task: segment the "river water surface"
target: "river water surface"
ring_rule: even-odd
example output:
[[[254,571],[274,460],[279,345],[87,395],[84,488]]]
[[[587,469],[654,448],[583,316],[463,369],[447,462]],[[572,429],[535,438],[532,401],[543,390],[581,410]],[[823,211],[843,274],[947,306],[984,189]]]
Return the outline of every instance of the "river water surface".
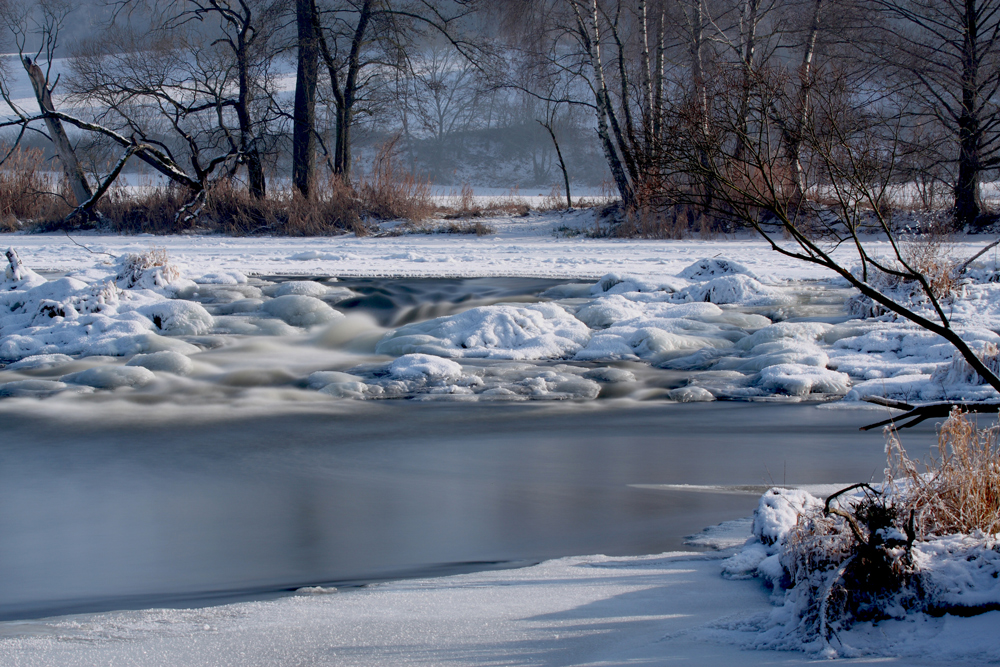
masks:
[[[589,401],[502,403],[447,403],[400,400],[299,400],[306,392],[287,379],[250,392],[184,395],[185,387],[51,399],[9,399],[0,403],[0,620],[133,607],[203,604],[264,597],[311,585],[359,585],[372,580],[526,564],[551,557],[597,553],[628,556],[684,548],[684,537],[719,522],[748,516],[757,504],[755,496],[649,488],[636,485],[702,485],[844,483],[880,478],[885,463],[881,433],[858,434],[858,426],[883,417],[872,411],[823,409],[811,404],[727,402],[685,404],[608,396]],[[365,311],[378,327],[393,326],[500,300],[533,299],[550,281],[502,280],[484,281],[356,281],[349,286],[362,296],[337,306],[346,312]],[[254,350],[236,345],[215,352],[218,365],[235,348],[243,365]],[[927,441],[927,429],[910,437]]]

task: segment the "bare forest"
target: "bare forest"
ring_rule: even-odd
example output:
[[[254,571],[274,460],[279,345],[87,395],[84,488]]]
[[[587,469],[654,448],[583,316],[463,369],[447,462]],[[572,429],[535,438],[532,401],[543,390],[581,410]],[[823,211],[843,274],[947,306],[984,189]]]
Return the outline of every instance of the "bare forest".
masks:
[[[3,56],[0,69],[3,225],[103,226],[120,231],[172,231],[208,225],[231,233],[364,231],[368,219],[428,217],[433,187],[529,188],[573,206],[573,187],[609,193],[621,202],[611,214],[620,234],[662,237],[773,225],[850,237],[854,231],[916,223],[979,230],[995,222],[985,195],[1000,163],[997,98],[1000,4],[991,0],[948,2],[933,0],[682,0],[554,0],[487,3],[474,0],[218,0],[87,2],[1,0]]]

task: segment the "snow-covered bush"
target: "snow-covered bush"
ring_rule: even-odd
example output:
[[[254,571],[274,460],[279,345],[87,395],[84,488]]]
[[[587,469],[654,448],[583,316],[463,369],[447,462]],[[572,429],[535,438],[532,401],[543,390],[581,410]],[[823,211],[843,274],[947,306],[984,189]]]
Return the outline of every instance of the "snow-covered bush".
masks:
[[[731,577],[758,576],[773,587],[776,604],[756,644],[760,647],[805,649],[832,657],[838,654],[851,655],[851,627],[921,613],[936,615],[947,612],[969,615],[1000,607],[1000,453],[997,446],[997,427],[980,429],[956,410],[939,430],[938,455],[922,466],[908,457],[894,434],[887,443],[888,466],[885,483],[878,488],[865,484],[854,485],[828,498],[825,503],[801,491],[773,489],[763,496],[754,518],[754,535],[737,555],[724,561],[723,573]]]
[[[119,286],[126,289],[137,287],[148,289],[162,288],[181,277],[181,271],[170,262],[165,248],[151,248],[147,251],[142,253],[130,253],[120,256],[116,263],[116,270],[115,283]]]

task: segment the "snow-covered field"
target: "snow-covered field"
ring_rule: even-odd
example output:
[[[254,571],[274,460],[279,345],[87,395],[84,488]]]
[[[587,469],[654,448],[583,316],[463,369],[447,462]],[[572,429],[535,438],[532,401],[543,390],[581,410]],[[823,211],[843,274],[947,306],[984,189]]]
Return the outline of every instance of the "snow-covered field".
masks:
[[[424,400],[594,400],[611,396],[636,400],[702,401],[721,399],[855,401],[871,393],[919,401],[946,397],[995,398],[995,393],[953,359],[949,346],[912,326],[884,317],[852,318],[843,311],[847,290],[831,276],[784,258],[757,240],[618,241],[583,238],[578,232],[595,224],[591,211],[488,220],[499,232],[488,237],[426,236],[308,238],[148,237],[5,235],[0,244],[16,248],[24,269],[10,268],[0,286],[0,394],[13,400],[80,401],[111,392],[123,397],[150,392],[224,401],[255,392],[258,397],[329,401],[405,398]],[[0,624],[0,661],[4,664],[261,664],[803,664],[811,659],[799,653],[746,652],[768,628],[769,597],[757,581],[723,581],[716,556],[671,554],[631,559],[584,557],[550,562],[526,569],[377,585],[372,588],[194,610],[151,610]],[[543,277],[571,280],[527,301],[475,300],[389,328],[336,309],[356,294],[332,280],[268,280],[274,276]],[[1000,641],[994,631],[1000,611],[968,619],[922,617],[870,627],[863,652],[877,662],[893,656],[905,664],[981,664],[1000,661]],[[948,307],[965,337],[982,346],[1000,344],[1000,294],[994,257],[977,268]],[[985,241],[956,242],[954,254],[969,255]],[[715,546],[736,546],[750,531],[745,521],[733,537]],[[850,266],[850,249],[837,251]]]

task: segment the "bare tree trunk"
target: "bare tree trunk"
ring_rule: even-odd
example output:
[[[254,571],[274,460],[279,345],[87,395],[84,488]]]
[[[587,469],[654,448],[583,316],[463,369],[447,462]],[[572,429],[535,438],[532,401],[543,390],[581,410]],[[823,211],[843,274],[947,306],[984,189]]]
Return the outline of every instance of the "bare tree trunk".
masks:
[[[740,111],[738,131],[740,135],[736,158],[739,163],[748,148],[748,140],[751,90],[756,48],[756,33],[760,0],[743,0],[740,19],[741,29],[741,41],[740,48],[741,72]]]
[[[665,73],[665,11],[661,11],[657,31],[657,41],[655,63],[655,79],[653,89],[652,115],[653,137],[655,142],[659,141],[662,130],[664,85]]]
[[[962,47],[961,107],[958,120],[959,144],[958,178],[954,190],[955,199],[954,208],[955,222],[960,225],[974,224],[982,211],[982,203],[980,198],[981,154],[982,135],[977,90],[980,78],[978,46],[979,36],[979,19],[975,0],[965,0],[964,5],[965,14],[963,22],[964,33]]]
[[[592,27],[585,21],[576,0],[570,0],[577,22],[577,29],[588,56],[595,78],[595,102],[597,118],[597,132],[608,164],[622,200],[623,206],[627,209],[633,208],[635,203],[635,194],[627,174],[617,153],[615,145],[610,136],[608,121],[610,115],[610,102],[599,51],[599,34],[596,23],[597,17],[597,2],[593,0],[593,10],[591,14]]]
[[[56,116],[46,115],[45,122],[56,151],[63,166],[63,170],[78,205],[88,201],[92,198],[93,194],[85,173],[79,163],[72,145],[69,140],[60,120]],[[51,96],[51,91],[47,84],[45,76],[39,66],[26,56],[23,60],[23,65],[32,83],[40,109],[43,114],[51,114],[55,112]]]
[[[811,112],[811,95],[814,75],[813,66],[817,38],[821,22],[821,14],[824,0],[815,0],[814,9],[804,47],[802,63],[799,70],[799,83],[797,116],[786,132],[786,150],[793,181],[793,207],[797,207],[804,197],[806,188],[805,175],[801,160],[801,147]]]
[[[553,142],[559,162],[561,170],[563,174],[566,191],[567,204],[567,208],[572,208],[572,202],[570,186],[570,180],[568,174],[568,170],[565,162],[557,139],[553,129],[551,121],[544,122],[538,121],[548,132]]]
[[[334,173],[340,176],[346,182],[350,180],[351,160],[351,148],[350,133],[353,120],[353,108],[356,101],[359,74],[362,66],[361,59],[361,52],[373,11],[373,0],[364,0],[359,12],[359,16],[352,40],[351,50],[347,62],[348,70],[341,90],[337,68],[325,38],[321,34],[319,44],[330,75],[336,106],[336,138],[334,156]]]
[[[254,133],[254,127],[251,119],[249,107],[250,103],[250,82],[247,46],[241,35],[237,55],[238,83],[238,100],[235,108],[240,130],[240,149],[247,168],[249,191],[252,197],[256,199],[263,199],[266,195],[266,182],[262,162]]]
[[[316,29],[318,20],[315,0],[296,0],[296,13],[298,33],[298,58],[293,119],[293,185],[304,197],[309,198],[315,170],[315,104],[319,65]]]
[[[689,12],[687,16],[690,33],[690,41],[691,71],[694,89],[698,127],[702,140],[707,140],[710,133],[708,109],[708,96],[704,68],[705,21],[703,0],[689,0]],[[701,213],[703,225],[713,207],[715,184],[710,163],[711,158],[705,149],[699,149],[699,158],[702,176],[700,180],[702,212]]]
[[[642,33],[642,48],[640,56],[640,70],[643,95],[643,127],[647,149],[651,142],[649,135],[651,130],[654,99],[651,64],[649,50],[649,31],[646,0],[639,0],[639,10]]]

